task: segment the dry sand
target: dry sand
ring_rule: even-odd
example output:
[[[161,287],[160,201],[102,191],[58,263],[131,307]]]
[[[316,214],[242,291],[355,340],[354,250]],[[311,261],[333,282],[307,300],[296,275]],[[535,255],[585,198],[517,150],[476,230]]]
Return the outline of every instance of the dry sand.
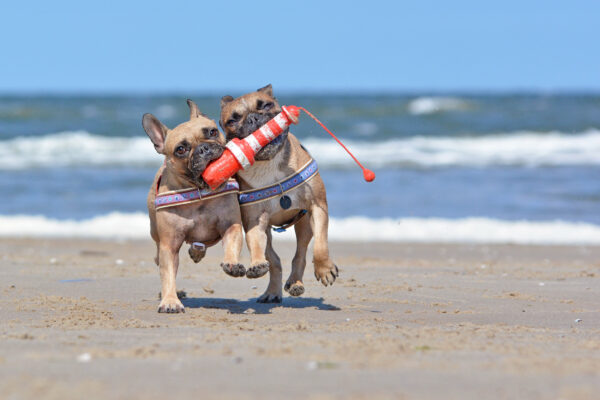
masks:
[[[219,268],[220,246],[211,249],[201,264],[193,264],[183,253],[177,288],[187,291],[186,314],[157,314],[159,280],[151,241],[133,242],[4,239],[0,241],[0,399],[140,398],[149,399],[177,396],[203,398],[377,399],[381,398],[466,399],[492,398],[560,399],[600,399],[600,247],[385,244],[332,243],[332,252],[342,274],[333,287],[326,289],[315,281],[310,264],[305,275],[306,292],[302,298],[285,297],[282,305],[260,305],[254,302],[266,287],[267,279],[228,278]],[[287,275],[293,248],[288,242],[275,245],[283,259]]]

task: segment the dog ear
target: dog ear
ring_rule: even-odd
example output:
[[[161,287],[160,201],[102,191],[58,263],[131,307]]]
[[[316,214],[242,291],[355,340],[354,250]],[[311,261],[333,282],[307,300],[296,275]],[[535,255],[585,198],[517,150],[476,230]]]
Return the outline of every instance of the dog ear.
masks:
[[[196,103],[190,99],[187,99],[187,103],[190,109],[190,120],[196,118],[200,116],[207,117],[205,114],[200,111]]]
[[[222,108],[228,103],[234,100],[234,98],[232,96],[228,95],[227,96],[223,96],[221,99],[221,103],[220,104],[221,108]]]
[[[145,131],[154,145],[154,146],[158,154],[164,154],[164,148],[165,140],[168,130],[168,128],[163,124],[152,114],[146,113],[143,117],[142,124]]]
[[[269,84],[261,88],[257,89],[257,91],[265,93],[271,97],[273,97],[273,93],[272,86],[273,85]]]

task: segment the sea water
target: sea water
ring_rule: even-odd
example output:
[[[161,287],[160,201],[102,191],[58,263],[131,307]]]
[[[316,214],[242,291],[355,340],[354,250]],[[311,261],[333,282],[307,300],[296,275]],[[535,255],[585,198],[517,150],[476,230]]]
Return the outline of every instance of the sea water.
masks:
[[[326,185],[331,219],[330,236],[333,240],[368,240],[446,242],[555,243],[600,243],[600,95],[535,93],[521,94],[416,94],[279,95],[280,103],[306,107],[339,136],[364,164],[377,172],[376,181],[367,184],[351,159],[314,121],[304,115],[292,129],[317,162]],[[190,96],[209,117],[219,120],[219,97],[187,93],[179,95],[83,96],[0,96],[0,186],[4,190],[0,207],[0,236],[71,236],[149,238],[145,199],[155,172],[164,158],[156,153],[140,124],[143,113],[150,112],[171,128],[190,117],[185,99]],[[291,239],[289,232],[280,237]]]

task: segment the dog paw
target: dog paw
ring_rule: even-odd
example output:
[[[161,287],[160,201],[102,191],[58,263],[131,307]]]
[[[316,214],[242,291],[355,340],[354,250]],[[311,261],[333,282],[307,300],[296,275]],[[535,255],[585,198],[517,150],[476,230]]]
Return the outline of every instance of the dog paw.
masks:
[[[182,303],[176,298],[167,297],[162,300],[158,308],[158,313],[185,313],[185,309]]]
[[[324,286],[328,286],[333,285],[336,279],[339,275],[338,267],[331,262],[329,267],[324,267],[318,268],[315,264],[315,276],[317,280],[321,282]]]
[[[269,270],[269,263],[270,262],[266,261],[265,262],[254,265],[249,268],[246,272],[246,277],[252,279],[259,278],[265,275]]]
[[[282,301],[282,296],[279,294],[275,294],[267,292],[264,293],[264,294],[260,296],[257,300],[258,303],[281,303]]]
[[[190,258],[196,263],[200,262],[204,257],[206,253],[206,249],[204,245],[200,246],[195,243],[190,246],[190,247],[188,251]]]
[[[241,264],[221,263],[221,267],[225,273],[233,277],[241,277],[247,274],[245,267]]]
[[[301,281],[297,281],[293,283],[291,282],[286,282],[284,289],[287,292],[292,296],[296,297],[301,295],[304,293],[305,289],[302,282]]]

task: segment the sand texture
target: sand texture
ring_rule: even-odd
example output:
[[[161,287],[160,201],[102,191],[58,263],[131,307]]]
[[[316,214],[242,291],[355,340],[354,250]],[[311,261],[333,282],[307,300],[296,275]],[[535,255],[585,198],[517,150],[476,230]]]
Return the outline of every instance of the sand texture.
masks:
[[[183,250],[177,286],[187,293],[185,314],[157,314],[159,282],[152,241],[118,241],[1,239],[0,244],[0,399],[59,399],[84,398],[163,399],[171,395],[185,398],[264,399],[481,399],[600,399],[600,247],[332,243],[331,252],[340,269],[340,279],[328,289],[315,281],[310,263],[305,274],[306,293],[300,298],[285,296],[283,304],[258,304],[254,301],[265,289],[268,279],[229,278],[220,268],[221,245],[210,249],[203,262],[194,265]],[[290,243],[276,243],[287,276],[294,248]]]

